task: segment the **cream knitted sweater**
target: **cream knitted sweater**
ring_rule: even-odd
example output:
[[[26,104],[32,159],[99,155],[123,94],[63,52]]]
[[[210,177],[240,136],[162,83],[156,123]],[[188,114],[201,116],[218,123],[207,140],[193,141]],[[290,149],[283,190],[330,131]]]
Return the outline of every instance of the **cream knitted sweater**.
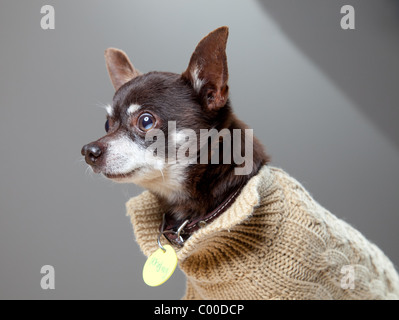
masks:
[[[195,232],[185,243],[181,249],[176,248],[179,265],[187,277],[187,287],[184,299],[399,299],[399,277],[392,264],[382,251],[363,237],[359,232],[320,206],[297,181],[280,169],[264,166],[257,175],[250,180],[228,210],[209,224]],[[163,211],[155,196],[147,191],[127,202],[127,210],[132,222],[136,238],[144,254],[148,256],[158,248],[157,239]]]

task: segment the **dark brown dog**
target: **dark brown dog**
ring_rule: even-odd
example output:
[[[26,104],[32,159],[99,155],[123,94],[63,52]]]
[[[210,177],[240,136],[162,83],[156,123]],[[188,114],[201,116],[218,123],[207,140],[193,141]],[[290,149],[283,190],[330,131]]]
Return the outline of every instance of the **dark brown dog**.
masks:
[[[234,158],[235,153],[244,154],[247,141],[245,137],[246,125],[233,114],[228,95],[228,68],[225,50],[228,36],[228,27],[221,27],[208,35],[199,43],[190,60],[187,70],[181,74],[158,72],[141,73],[133,67],[125,53],[117,49],[107,49],[105,53],[106,64],[112,82],[116,90],[112,106],[107,107],[106,135],[96,141],[84,146],[82,152],[87,162],[94,170],[115,181],[122,182],[133,182],[153,192],[167,208],[168,218],[176,220],[176,225],[187,219],[192,220],[204,216],[219,206],[234,191],[243,187],[252,176],[256,175],[260,167],[268,161],[262,145],[254,138],[252,152],[252,169],[246,174],[237,175],[235,171],[236,167],[243,167],[246,163],[223,163],[223,155],[230,152],[230,158]],[[199,149],[194,159],[198,160],[187,164],[171,161],[170,156],[176,154],[168,149],[184,127],[195,131],[199,141],[200,130],[204,129],[228,132],[233,136],[234,130],[241,132],[237,150],[237,142],[230,141],[228,145],[222,143],[222,136],[218,136],[219,164],[211,164],[212,153],[210,149],[207,155],[208,163],[201,163]],[[161,130],[165,136],[166,152],[167,156],[164,161],[145,161],[145,152],[154,141],[144,137],[156,129]],[[173,121],[176,127],[172,132],[168,126]]]

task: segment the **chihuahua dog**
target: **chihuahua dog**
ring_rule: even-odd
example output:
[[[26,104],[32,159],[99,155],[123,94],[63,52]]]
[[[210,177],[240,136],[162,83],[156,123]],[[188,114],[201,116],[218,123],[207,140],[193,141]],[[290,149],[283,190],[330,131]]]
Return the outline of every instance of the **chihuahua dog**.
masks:
[[[120,50],[111,48],[106,50],[105,55],[107,69],[116,92],[111,106],[107,106],[106,135],[96,141],[84,146],[82,152],[87,163],[97,172],[114,181],[136,183],[158,196],[168,209],[168,217],[173,217],[179,220],[194,219],[203,216],[217,208],[233,191],[243,187],[252,176],[256,175],[260,167],[268,162],[268,158],[258,140],[254,137],[251,151],[251,169],[245,174],[237,175],[235,169],[245,166],[245,163],[223,163],[222,158],[227,152],[234,153],[245,154],[246,143],[245,134],[246,125],[235,116],[232,110],[228,96],[228,70],[225,50],[228,34],[228,27],[222,27],[212,32],[199,43],[192,56],[186,71],[181,74],[162,72],[151,72],[143,74],[133,67],[126,54]],[[211,160],[211,149],[207,157],[210,161],[200,161],[200,153],[204,148],[199,145],[200,133],[203,129],[232,132],[237,131],[242,133],[238,142],[233,147],[234,139],[229,146],[223,145],[222,141],[216,141],[221,161],[216,166]],[[176,154],[168,149],[174,143],[179,145],[179,139],[186,128],[193,130],[198,138],[198,152],[190,158],[199,161],[176,161]],[[145,138],[156,129],[161,130],[165,138],[165,157],[146,157],[146,152],[154,141]],[[177,127],[170,131],[172,122]]]
[[[162,235],[176,248],[180,266],[187,276],[186,299],[214,298],[219,299],[354,299],[399,298],[399,278],[391,262],[378,248],[369,242],[357,231],[319,205],[298,182],[283,171],[268,165],[269,159],[262,146],[245,124],[234,115],[229,101],[228,72],[226,53],[228,27],[220,27],[201,40],[192,55],[187,68],[182,74],[163,72],[151,72],[144,74],[135,69],[124,52],[111,48],[105,51],[106,64],[115,92],[112,105],[107,106],[106,135],[82,148],[81,153],[93,170],[116,182],[134,183],[148,190],[128,202],[127,207],[132,220],[136,238],[145,254],[150,256],[159,247],[164,250],[160,240]]]

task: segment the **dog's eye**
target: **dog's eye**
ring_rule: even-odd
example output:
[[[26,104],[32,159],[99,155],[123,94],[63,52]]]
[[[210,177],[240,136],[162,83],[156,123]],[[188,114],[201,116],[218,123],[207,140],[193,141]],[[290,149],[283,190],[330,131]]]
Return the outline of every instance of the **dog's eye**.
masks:
[[[109,120],[107,119],[105,123],[105,131],[108,132],[109,130],[109,126],[110,128],[109,124]]]
[[[138,120],[138,125],[139,129],[143,131],[147,131],[153,128],[155,124],[155,120],[153,116],[152,115],[148,113],[145,113],[141,115]]]

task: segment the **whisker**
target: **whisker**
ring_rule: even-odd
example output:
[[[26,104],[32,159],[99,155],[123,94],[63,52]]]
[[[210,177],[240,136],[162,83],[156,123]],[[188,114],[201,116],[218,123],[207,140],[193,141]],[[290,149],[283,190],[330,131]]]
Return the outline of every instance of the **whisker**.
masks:
[[[85,175],[90,175],[88,176],[93,177],[93,175],[94,171],[92,170],[91,166],[87,166],[86,170],[85,171]]]
[[[165,182],[165,179],[164,174],[162,170],[163,169],[159,169],[159,171],[160,171],[163,178],[163,182]]]

